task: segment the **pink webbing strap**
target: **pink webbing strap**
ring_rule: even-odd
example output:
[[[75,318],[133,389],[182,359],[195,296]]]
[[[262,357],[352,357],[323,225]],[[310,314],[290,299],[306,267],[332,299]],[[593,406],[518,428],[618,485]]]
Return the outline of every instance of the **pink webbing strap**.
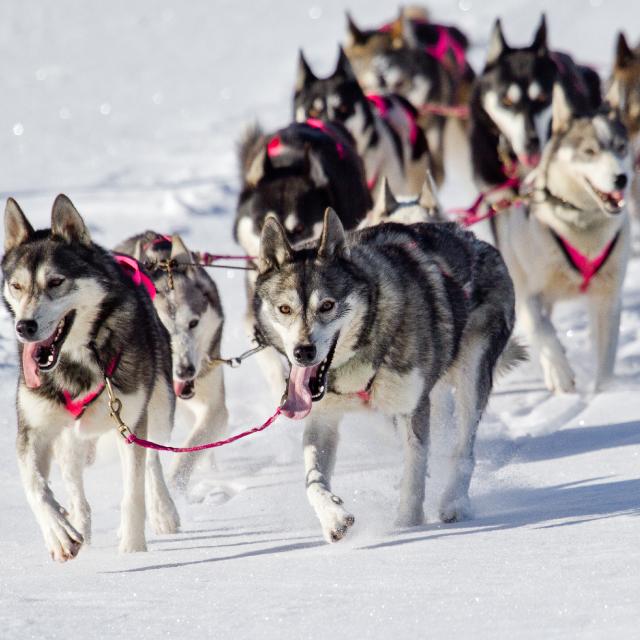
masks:
[[[375,108],[383,118],[387,119],[389,114],[389,105],[388,101],[384,96],[377,94],[367,94],[366,96],[368,101],[372,103]],[[412,145],[415,145],[418,135],[418,126],[413,112],[403,104],[399,104],[407,120],[409,127],[409,138]]]
[[[425,47],[425,52],[437,59],[441,64],[447,65],[446,55],[451,52],[455,58],[458,74],[464,70],[466,63],[466,55],[464,49],[451,35],[448,28],[440,25],[437,26],[438,38],[436,44]]]
[[[308,126],[317,129],[321,131],[333,139],[335,144],[336,150],[340,159],[344,159],[345,155],[344,145],[338,140],[335,133],[327,126],[325,122],[319,119],[315,118],[309,118],[305,121]]]
[[[164,451],[178,453],[190,453],[222,446],[226,445],[253,434],[264,430],[273,424],[281,414],[281,409],[279,406],[273,415],[266,420],[262,425],[242,432],[223,440],[195,446],[191,447],[174,447],[163,445],[147,440],[138,437],[134,434],[130,434],[125,438],[129,444],[135,444],[142,447],[159,451]]]
[[[461,217],[460,223],[464,226],[468,227],[480,222],[494,217],[498,213],[498,209],[491,206],[486,214],[479,215],[478,212],[480,207],[490,194],[505,189],[512,188],[518,190],[520,182],[516,176],[512,176],[503,182],[480,193],[474,201],[471,206],[465,209],[453,209],[448,212]]]
[[[156,289],[150,278],[141,270],[139,262],[132,257],[121,254],[113,254],[114,260],[120,265],[123,270],[131,279],[136,286],[144,286],[148,294],[152,300],[156,297]]]
[[[470,111],[468,105],[445,105],[437,103],[424,103],[419,109],[420,113],[427,115],[437,115],[447,117],[452,117],[461,119],[465,119],[469,118]]]
[[[62,390],[62,395],[66,411],[72,415],[77,420],[83,414],[87,406],[91,404],[104,391],[105,383],[101,382],[97,388],[81,398],[74,400],[68,390]],[[115,370],[119,360],[119,355],[111,360],[106,369],[106,375],[111,376]]]

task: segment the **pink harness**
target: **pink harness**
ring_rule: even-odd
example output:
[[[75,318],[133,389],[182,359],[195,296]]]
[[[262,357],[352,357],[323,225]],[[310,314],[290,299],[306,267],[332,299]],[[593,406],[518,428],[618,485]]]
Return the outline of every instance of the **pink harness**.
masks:
[[[340,159],[344,159],[345,155],[345,150],[341,141],[337,139],[335,132],[324,122],[322,120],[313,118],[308,118],[305,123],[309,126],[322,132],[330,137],[334,141],[336,150]],[[267,142],[267,154],[270,158],[278,156],[284,151],[285,147],[279,135],[275,135]]]
[[[478,213],[480,207],[490,194],[505,189],[514,189],[518,191],[520,184],[519,180],[516,176],[512,176],[503,182],[480,193],[469,208],[461,209],[454,209],[449,212],[460,217],[460,222],[463,226],[468,227],[485,220],[493,218],[499,211],[499,207],[489,207],[488,213],[482,214]]]
[[[389,114],[390,109],[388,97],[377,94],[368,94],[366,96],[369,101],[375,108],[383,119],[390,123],[391,127],[394,124],[390,121]],[[400,103],[400,105],[409,125],[409,138],[412,145],[415,145],[418,135],[418,127],[414,113],[404,104]]]
[[[466,55],[463,48],[451,35],[448,28],[443,26],[437,25],[438,39],[435,45],[426,46],[425,51],[445,66],[448,66],[447,54],[451,52],[456,62],[456,69],[458,73],[462,72],[466,65]]]
[[[582,294],[586,292],[592,279],[599,271],[611,254],[620,234],[618,234],[606,245],[600,254],[593,259],[590,259],[573,246],[564,238],[552,231],[554,237],[563,251],[572,267],[582,275],[582,282],[579,287]]]
[[[114,254],[114,260],[121,266],[123,270],[132,280],[136,286],[144,286],[152,301],[156,294],[156,289],[149,277],[141,271],[139,263],[131,257],[119,254]],[[66,411],[72,415],[75,420],[79,419],[83,414],[88,406],[99,397],[104,390],[105,386],[105,382],[100,382],[97,388],[84,396],[74,400],[68,390],[61,390],[62,400]],[[108,364],[105,370],[106,376],[111,376],[117,367],[119,362],[120,356],[116,355]]]

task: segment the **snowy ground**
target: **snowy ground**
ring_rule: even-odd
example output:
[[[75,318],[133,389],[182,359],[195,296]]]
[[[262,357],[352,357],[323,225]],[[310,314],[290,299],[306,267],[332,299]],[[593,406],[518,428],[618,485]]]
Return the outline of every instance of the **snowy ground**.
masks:
[[[580,394],[555,398],[544,391],[537,368],[528,364],[499,385],[481,429],[472,495],[476,517],[462,524],[397,531],[393,525],[400,457],[392,430],[380,420],[351,418],[344,426],[334,486],[357,515],[353,534],[334,547],[324,544],[302,488],[301,425],[283,419],[268,432],[219,451],[217,472],[201,472],[188,500],[179,503],[184,527],[179,535],[150,538],[150,553],[119,557],[116,538],[120,493],[119,469],[113,442],[101,442],[97,463],[88,472],[88,491],[95,515],[94,544],[65,566],[51,564],[21,489],[14,455],[16,361],[10,323],[4,313],[0,319],[0,486],[0,634],[1,638],[115,637],[244,638],[417,637],[636,637],[640,612],[640,261],[635,259],[628,274],[616,381],[610,390],[595,396],[588,393],[592,371],[585,317],[579,307],[564,308],[557,319],[579,378]],[[60,190],[69,194],[89,222],[96,239],[109,246],[143,228],[181,232],[193,248],[232,252],[231,226],[237,186],[234,144],[244,123],[257,117],[269,127],[287,123],[297,47],[303,46],[320,71],[330,71],[343,30],[343,2],[194,0],[88,2],[3,0],[0,23],[3,98],[0,102],[0,196],[14,195],[36,223],[45,226],[53,198]],[[463,26],[478,45],[471,57],[477,67],[494,15],[502,14],[509,41],[528,42],[542,8],[548,12],[551,43],[608,73],[616,28],[624,27],[635,43],[640,33],[640,9],[624,1],[548,2],[431,2],[436,18]],[[251,362],[226,376],[232,431],[257,422],[272,411],[258,368]],[[245,302],[241,276],[216,271],[227,316],[224,352],[233,355],[246,347],[242,321]],[[359,22],[376,24],[396,11],[393,2],[354,0],[349,4]],[[471,192],[459,164],[450,171],[444,199],[448,206],[465,204]],[[56,474],[53,491],[63,493]]]

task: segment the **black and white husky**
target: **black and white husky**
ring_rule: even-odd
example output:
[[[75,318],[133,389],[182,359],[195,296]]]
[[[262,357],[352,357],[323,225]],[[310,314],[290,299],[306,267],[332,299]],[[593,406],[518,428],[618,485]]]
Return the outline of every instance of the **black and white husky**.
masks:
[[[503,34],[500,20],[496,21],[490,39],[485,68],[476,80],[470,104],[471,129],[470,138],[473,168],[476,181],[481,188],[503,185],[511,177],[523,178],[539,162],[541,150],[549,136],[552,88],[556,80],[562,83],[573,108],[582,111],[588,108],[596,108],[600,103],[600,87],[598,75],[591,69],[576,65],[568,55],[549,51],[547,44],[546,22],[544,16],[530,46],[517,49],[508,45]]]
[[[118,246],[115,251],[131,255],[148,268],[157,292],[154,304],[160,318],[170,335],[173,360],[173,386],[179,405],[193,415],[194,423],[187,440],[183,446],[190,447],[221,438],[226,429],[228,414],[225,403],[224,377],[219,358],[224,319],[222,307],[216,284],[203,267],[194,265],[194,258],[179,235],[167,236],[150,230],[129,239]],[[175,457],[169,476],[171,486],[181,490],[186,490],[195,465],[202,456],[202,452],[181,454]],[[157,266],[164,261],[172,261],[171,272]]]
[[[69,199],[61,194],[53,204],[50,229],[35,231],[15,201],[9,198],[5,213],[5,253],[2,263],[4,300],[14,320],[21,365],[17,394],[18,435],[17,440],[18,462],[26,496],[40,526],[50,555],[59,562],[74,558],[90,536],[90,509],[83,488],[83,471],[97,437],[110,431],[118,438],[123,470],[123,494],[119,549],[124,552],[145,551],[145,466],[147,473],[150,519],[157,532],[170,533],[178,530],[179,518],[166,486],[157,454],[124,442],[110,417],[105,390],[104,373],[110,375],[115,392],[122,402],[122,419],[138,437],[166,440],[172,428],[175,399],[171,386],[171,354],[168,334],[158,318],[146,287],[137,283],[147,278],[133,263],[117,263],[113,255],[92,242],[87,227]],[[49,471],[54,454],[61,467],[70,502],[68,511],[57,501],[48,483]]]
[[[477,426],[488,399],[496,367],[509,339],[514,321],[514,292],[508,272],[497,250],[453,224],[383,224],[346,234],[335,212],[327,210],[321,239],[295,248],[288,242],[285,230],[274,215],[269,217],[263,226],[254,310],[262,336],[288,360],[290,369],[283,413],[296,420],[309,416],[304,435],[304,458],[307,495],[318,517],[327,542],[341,539],[355,520],[330,485],[335,460],[340,419],[345,412],[370,408],[394,418],[402,435],[406,459],[401,488],[399,523],[410,526],[422,523],[429,428],[444,428],[455,435],[451,456],[451,473],[439,512],[443,521],[457,521],[468,512],[468,491],[474,465],[473,449]]]
[[[574,112],[561,86],[556,84],[553,93],[552,135],[544,149],[540,165],[529,177],[533,186],[530,205],[512,209],[494,218],[498,245],[509,268],[516,290],[519,321],[539,355],[547,388],[557,392],[568,392],[574,389],[574,374],[551,321],[551,313],[556,302],[581,296],[588,305],[591,318],[592,337],[597,360],[596,389],[612,376],[615,362],[621,310],[621,293],[629,252],[629,224],[624,197],[631,168],[628,140],[625,129],[615,112]]]
[[[429,150],[424,132],[417,122],[418,112],[407,100],[395,94],[365,96],[357,80],[350,63],[341,48],[336,68],[331,77],[321,78],[316,77],[301,52],[294,94],[294,117],[297,122],[319,119],[343,124],[355,139],[356,147],[364,163],[367,184],[372,191],[382,177],[386,177],[394,193],[407,196],[416,195],[420,192],[425,173],[431,166]]]

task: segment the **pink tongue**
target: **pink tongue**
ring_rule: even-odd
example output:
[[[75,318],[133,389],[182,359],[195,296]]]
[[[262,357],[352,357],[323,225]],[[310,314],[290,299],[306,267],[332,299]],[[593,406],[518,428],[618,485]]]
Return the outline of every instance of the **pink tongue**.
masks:
[[[176,380],[174,379],[173,383],[174,391],[176,395],[176,396],[180,396],[182,393],[186,385],[186,381]]]
[[[37,364],[34,358],[36,350],[39,344],[35,342],[30,342],[23,345],[22,361],[25,380],[27,387],[32,389],[37,388],[41,385],[41,381]]]
[[[624,192],[619,190],[618,190],[611,192],[610,196],[616,203],[620,203],[624,198]]]
[[[315,367],[299,367],[292,364],[289,380],[286,400],[282,408],[284,415],[292,419],[299,420],[305,418],[311,410],[312,406],[312,399],[311,392],[309,388],[309,381],[314,371]]]
[[[532,154],[530,155],[524,155],[520,157],[521,163],[528,167],[532,168],[537,166],[540,161],[540,154]]]

